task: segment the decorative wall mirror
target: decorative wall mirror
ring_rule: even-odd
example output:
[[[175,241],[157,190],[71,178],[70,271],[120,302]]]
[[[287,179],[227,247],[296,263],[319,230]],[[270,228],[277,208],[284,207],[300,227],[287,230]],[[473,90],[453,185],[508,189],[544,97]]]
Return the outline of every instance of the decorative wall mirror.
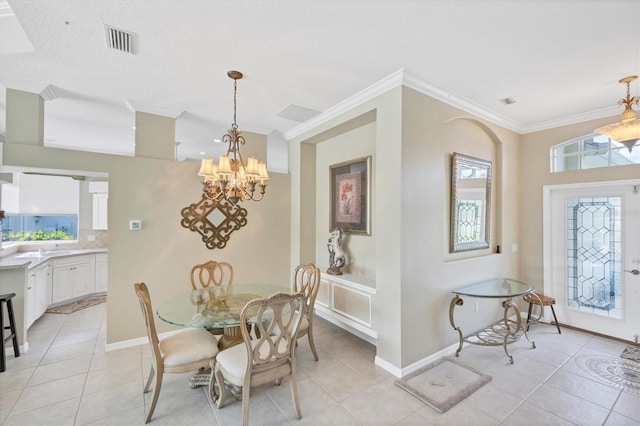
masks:
[[[200,234],[207,247],[211,249],[217,248],[221,249],[225,247],[229,239],[232,232],[239,229],[247,224],[247,210],[224,199],[217,201],[209,199],[204,193],[200,201],[182,209],[181,214],[183,218],[181,221],[182,226]]]
[[[491,197],[491,162],[453,152],[451,178],[451,219],[450,252],[458,252],[488,248],[490,239]]]

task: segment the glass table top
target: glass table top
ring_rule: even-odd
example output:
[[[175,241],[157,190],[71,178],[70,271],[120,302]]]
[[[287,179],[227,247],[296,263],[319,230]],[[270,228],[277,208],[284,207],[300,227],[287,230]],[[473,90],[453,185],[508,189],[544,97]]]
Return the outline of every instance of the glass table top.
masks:
[[[156,313],[161,320],[171,324],[183,327],[210,328],[217,328],[238,327],[240,323],[240,314],[245,305],[252,299],[269,296],[277,292],[290,293],[291,288],[267,284],[234,284],[232,294],[220,299],[211,299],[205,289],[195,291],[191,290],[178,295],[159,304]]]
[[[534,288],[527,284],[513,279],[505,278],[500,278],[477,283],[452,291],[453,294],[482,298],[508,298],[528,294],[533,292]]]

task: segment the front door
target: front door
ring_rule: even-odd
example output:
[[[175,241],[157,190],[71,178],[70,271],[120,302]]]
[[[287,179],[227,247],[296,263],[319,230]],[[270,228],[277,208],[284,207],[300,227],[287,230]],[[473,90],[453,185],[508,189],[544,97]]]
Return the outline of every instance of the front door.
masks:
[[[545,187],[544,266],[545,274],[544,293],[557,298],[556,310],[561,323],[602,334],[632,341],[637,340],[640,330],[640,259],[640,181],[626,181],[622,182]]]

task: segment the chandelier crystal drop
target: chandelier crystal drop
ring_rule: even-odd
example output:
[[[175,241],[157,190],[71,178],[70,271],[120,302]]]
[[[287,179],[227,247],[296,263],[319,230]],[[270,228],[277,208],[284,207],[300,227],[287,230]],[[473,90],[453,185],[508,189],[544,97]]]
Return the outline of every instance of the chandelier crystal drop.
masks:
[[[626,98],[621,99],[618,104],[620,106],[624,105],[625,109],[622,115],[620,122],[601,127],[593,131],[596,133],[606,135],[611,139],[622,144],[631,152],[636,143],[640,138],[640,119],[637,119],[636,112],[632,107],[640,105],[640,97],[636,96],[630,97],[630,83],[635,80],[638,76],[629,76],[619,80],[619,83],[626,84]]]
[[[220,140],[228,145],[226,154],[219,157],[219,162],[215,163],[212,158],[203,158],[198,175],[203,177],[203,191],[208,198],[218,201],[225,199],[235,204],[241,201],[249,200],[258,201],[262,200],[266,191],[266,182],[269,178],[266,163],[253,157],[248,158],[246,165],[242,157],[240,147],[245,144],[245,140],[238,128],[236,121],[237,80],[244,78],[240,71],[230,71],[226,74],[234,81],[234,91],[233,122],[230,129]]]

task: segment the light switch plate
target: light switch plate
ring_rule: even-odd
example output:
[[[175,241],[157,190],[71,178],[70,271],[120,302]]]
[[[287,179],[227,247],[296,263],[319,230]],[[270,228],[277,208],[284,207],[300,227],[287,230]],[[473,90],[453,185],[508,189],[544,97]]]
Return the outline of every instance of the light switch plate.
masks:
[[[140,230],[142,229],[142,225],[141,220],[130,220],[129,226],[129,230],[135,231]]]

